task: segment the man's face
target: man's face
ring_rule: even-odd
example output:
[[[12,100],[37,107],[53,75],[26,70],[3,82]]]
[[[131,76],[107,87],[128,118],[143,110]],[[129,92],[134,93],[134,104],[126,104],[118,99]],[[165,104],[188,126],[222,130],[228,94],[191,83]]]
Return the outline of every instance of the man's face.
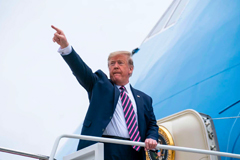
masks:
[[[133,66],[130,66],[128,63],[128,57],[127,55],[123,55],[119,54],[121,55],[117,55],[111,58],[110,59],[108,63],[109,71],[110,75],[110,79],[117,85],[121,86],[127,84],[129,82],[129,78],[133,71]]]

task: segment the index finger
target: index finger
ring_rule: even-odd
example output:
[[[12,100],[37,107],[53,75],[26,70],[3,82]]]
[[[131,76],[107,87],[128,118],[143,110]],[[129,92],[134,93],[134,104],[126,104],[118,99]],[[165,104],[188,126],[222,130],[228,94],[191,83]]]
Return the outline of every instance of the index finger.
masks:
[[[61,33],[61,30],[56,27],[52,25],[51,26],[52,28],[58,32]]]

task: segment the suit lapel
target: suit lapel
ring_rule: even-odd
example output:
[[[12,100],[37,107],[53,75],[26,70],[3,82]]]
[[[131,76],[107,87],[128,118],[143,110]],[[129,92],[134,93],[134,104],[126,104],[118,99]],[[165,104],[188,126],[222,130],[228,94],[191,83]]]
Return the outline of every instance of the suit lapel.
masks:
[[[144,111],[143,113],[144,109],[143,102],[142,103],[142,98],[132,86],[130,85],[131,90],[133,94],[136,104],[137,109],[138,121],[138,125],[141,137],[142,137],[143,129],[142,131],[141,121],[143,121],[145,120],[141,118],[144,118]]]
[[[116,109],[116,105],[117,105],[120,93],[119,89],[117,87],[110,78],[109,80],[112,84],[114,89],[114,101],[112,113],[114,113],[115,109]]]
[[[120,95],[120,92],[118,88],[114,85],[114,101],[113,114],[116,108],[117,103]]]

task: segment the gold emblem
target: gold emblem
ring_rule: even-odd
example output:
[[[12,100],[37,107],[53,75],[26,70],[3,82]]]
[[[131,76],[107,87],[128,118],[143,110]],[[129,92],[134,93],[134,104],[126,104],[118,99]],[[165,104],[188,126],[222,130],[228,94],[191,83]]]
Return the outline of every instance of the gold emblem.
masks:
[[[162,150],[160,151],[154,151],[150,150],[146,151],[146,160],[174,160],[175,158],[175,151],[171,150],[160,149]],[[159,129],[158,133],[159,133],[158,143],[164,145],[174,145],[173,139],[171,133],[164,127],[160,125],[159,124]]]

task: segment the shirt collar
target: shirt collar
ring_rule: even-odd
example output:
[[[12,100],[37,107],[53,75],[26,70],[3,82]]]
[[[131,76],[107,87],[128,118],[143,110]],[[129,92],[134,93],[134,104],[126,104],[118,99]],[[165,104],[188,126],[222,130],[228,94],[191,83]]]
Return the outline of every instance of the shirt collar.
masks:
[[[129,93],[130,89],[130,84],[128,83],[125,85],[123,86],[125,87],[127,92]],[[116,85],[120,91],[120,87],[122,86]]]

